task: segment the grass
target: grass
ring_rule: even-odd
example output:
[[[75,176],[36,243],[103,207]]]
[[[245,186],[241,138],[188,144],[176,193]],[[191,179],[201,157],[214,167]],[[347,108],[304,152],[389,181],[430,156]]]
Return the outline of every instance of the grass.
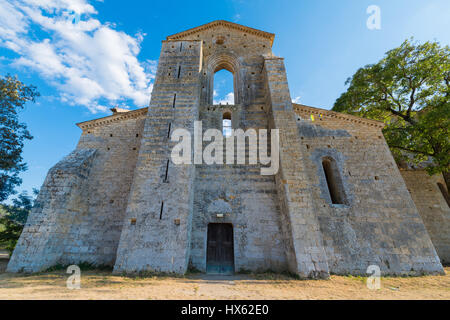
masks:
[[[332,275],[330,280],[297,280],[288,274],[277,274],[269,270],[263,273],[250,273],[248,277],[236,277],[213,279],[187,275],[175,277],[169,274],[147,272],[124,277],[104,271],[94,270],[85,271],[81,275],[81,290],[68,290],[66,282],[69,276],[65,273],[64,266],[54,266],[52,273],[28,275],[0,274],[0,299],[144,299],[185,299],[189,300],[201,298],[208,299],[257,299],[403,299],[435,299],[448,300],[450,296],[450,269],[446,268],[447,275],[443,276],[439,275],[419,277],[381,277],[381,289],[371,290],[367,287],[366,276]],[[87,264],[82,264],[83,269],[91,269],[93,265]]]

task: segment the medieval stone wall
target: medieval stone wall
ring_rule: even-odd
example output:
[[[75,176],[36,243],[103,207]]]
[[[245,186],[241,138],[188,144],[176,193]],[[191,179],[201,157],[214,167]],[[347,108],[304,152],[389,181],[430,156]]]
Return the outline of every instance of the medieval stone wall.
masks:
[[[113,266],[116,258],[116,253],[122,227],[123,219],[137,154],[139,148],[146,111],[141,109],[128,114],[124,120],[124,115],[117,115],[98,120],[84,127],[82,136],[75,151],[61,161],[50,170],[44,183],[10,263],[8,271],[38,272],[57,264],[67,265],[84,262],[100,265]]]
[[[185,273],[187,269],[189,260],[195,168],[192,163],[174,165],[171,160],[172,149],[176,143],[170,140],[171,133],[179,128],[187,130],[193,137],[194,123],[198,118],[200,94],[199,71],[201,67],[202,47],[200,41],[164,41],[162,47],[157,73],[142,139],[142,146],[139,153],[122,232],[114,272],[132,272],[151,271]]]
[[[445,258],[448,253],[448,214],[428,179],[426,184],[416,185],[417,177],[409,173],[403,174],[423,216],[418,212],[382,135],[380,123],[324,110],[292,104],[283,59],[272,55],[271,48],[274,35],[223,21],[217,21],[170,37],[163,43],[149,108],[126,112],[79,124],[83,133],[76,150],[50,170],[8,267],[9,271],[40,271],[53,265],[89,262],[98,265],[114,265],[114,272],[155,271],[185,273],[190,265],[202,271],[206,270],[207,232],[209,223],[232,223],[234,232],[234,262],[236,271],[288,270],[302,277],[328,277],[330,273],[347,274],[366,274],[368,265],[379,265],[383,274],[443,273],[443,269],[428,233]],[[221,129],[223,112],[230,112],[233,129],[279,129],[280,170],[273,176],[261,176],[260,165],[223,164],[193,164],[194,154],[188,164],[174,164],[170,155],[177,142],[169,139],[176,129],[185,129],[194,137],[195,121],[203,120],[203,131],[212,128]],[[224,68],[234,74],[235,105],[212,106],[214,73]],[[250,152],[248,144],[239,151]],[[423,194],[420,188],[434,190]]]
[[[424,170],[400,170],[401,174],[420,214],[441,261],[446,264],[450,264],[450,208],[438,186],[439,182],[445,189],[445,183],[442,174],[431,176]]]
[[[117,114],[110,119],[111,122],[85,129],[80,139],[77,149],[96,149],[98,154],[90,172],[88,190],[88,209],[86,217],[76,225],[72,227],[71,237],[67,237],[65,250],[62,263],[66,264],[81,261],[89,262],[98,265],[114,265],[121,232],[138,153],[140,147],[146,113],[146,108],[124,114]],[[118,121],[111,121],[119,117]]]
[[[236,271],[250,270],[255,271],[286,271],[287,267],[284,245],[281,233],[281,225],[275,181],[273,176],[262,176],[260,172],[260,165],[248,165],[249,150],[247,141],[245,149],[235,149],[246,153],[246,165],[235,164],[223,165],[198,165],[196,171],[193,225],[191,248],[191,262],[194,267],[202,271],[206,269],[207,228],[209,223],[229,223],[233,224],[234,238],[235,266]],[[200,114],[200,118],[203,123],[203,129],[212,128],[222,129],[222,115],[225,110],[231,110],[234,115],[239,114],[239,118],[235,123],[235,128],[246,130],[251,128],[256,130],[267,127],[267,119],[265,113],[258,104],[243,110],[240,106],[205,106]],[[224,218],[217,218],[218,213],[224,213]]]
[[[366,274],[368,265],[379,265],[383,274],[419,274],[423,272],[438,273],[442,271],[436,252],[394,160],[381,132],[382,126],[372,121],[345,116],[329,111],[295,105],[295,109],[299,117],[297,122],[299,135],[307,153],[304,159],[312,186],[312,195],[319,221],[330,272],[338,274]],[[345,196],[344,204],[332,204],[322,164],[323,157],[332,157],[337,163],[336,174],[341,178]],[[314,121],[310,121],[313,114]]]
[[[275,182],[273,176],[260,176],[260,165],[248,165],[248,142],[244,148],[239,150],[246,153],[246,165],[197,165],[196,171],[191,250],[191,266],[203,271],[206,269],[207,231],[209,223],[229,223],[233,224],[235,271],[244,270],[260,271],[264,270],[285,271],[287,267],[283,238],[281,232],[281,224]],[[264,62],[262,54],[271,54],[271,40],[249,33],[218,26],[186,37],[186,39],[201,41],[203,48],[201,79],[202,89],[199,119],[203,125],[203,132],[211,128],[222,130],[222,116],[227,111],[231,113],[233,129],[251,130],[268,129],[266,109],[264,77],[261,72]],[[213,106],[213,85],[214,73],[224,68],[233,73],[235,102],[234,106]],[[218,210],[224,210],[224,218],[217,218]],[[203,143],[204,147],[209,143]]]

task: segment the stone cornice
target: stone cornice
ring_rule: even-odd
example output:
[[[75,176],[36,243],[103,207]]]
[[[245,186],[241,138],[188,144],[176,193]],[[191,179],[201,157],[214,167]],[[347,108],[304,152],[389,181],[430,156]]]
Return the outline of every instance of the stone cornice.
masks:
[[[271,45],[273,45],[274,37],[275,39],[275,34],[270,33],[238,24],[227,21],[221,20],[217,20],[212,22],[175,34],[167,37],[166,40],[179,40],[183,38],[202,31],[213,28],[217,26],[223,26],[251,34],[265,38],[271,41]]]
[[[149,108],[143,108],[139,109],[126,112],[117,113],[106,117],[96,119],[78,123],[76,125],[84,131],[91,128],[103,126],[112,123],[124,120],[138,118],[147,114]]]
[[[385,127],[384,123],[379,121],[363,118],[347,114],[332,111],[324,109],[316,108],[308,106],[293,103],[294,110],[302,113],[307,114],[321,115],[329,118],[333,118],[347,121],[364,125],[376,127],[381,129]]]

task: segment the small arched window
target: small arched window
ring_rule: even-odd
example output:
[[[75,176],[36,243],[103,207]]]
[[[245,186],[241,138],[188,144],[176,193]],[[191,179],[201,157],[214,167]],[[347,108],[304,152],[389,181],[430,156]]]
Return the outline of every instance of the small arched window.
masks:
[[[327,157],[322,159],[322,165],[324,172],[332,204],[345,204],[345,194],[341,178],[335,160],[329,157]]]
[[[232,134],[232,127],[231,114],[230,112],[226,112],[223,114],[222,123],[222,128],[223,136],[226,137],[230,137]]]

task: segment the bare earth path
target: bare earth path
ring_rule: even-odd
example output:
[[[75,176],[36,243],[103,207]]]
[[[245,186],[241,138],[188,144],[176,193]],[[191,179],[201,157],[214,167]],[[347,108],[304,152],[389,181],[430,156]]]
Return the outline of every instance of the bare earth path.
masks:
[[[135,278],[111,275],[109,272],[93,271],[82,272],[81,290],[69,290],[66,286],[66,281],[69,275],[61,271],[27,276],[4,273],[0,273],[0,299],[335,299],[450,299],[450,268],[446,268],[446,275],[403,278],[381,278],[381,290],[369,290],[366,286],[365,278],[344,276],[332,276],[330,280],[297,280],[281,275],[258,275],[219,276],[192,275],[180,278],[172,277],[159,277]],[[4,271],[7,259],[0,259],[0,272]]]

